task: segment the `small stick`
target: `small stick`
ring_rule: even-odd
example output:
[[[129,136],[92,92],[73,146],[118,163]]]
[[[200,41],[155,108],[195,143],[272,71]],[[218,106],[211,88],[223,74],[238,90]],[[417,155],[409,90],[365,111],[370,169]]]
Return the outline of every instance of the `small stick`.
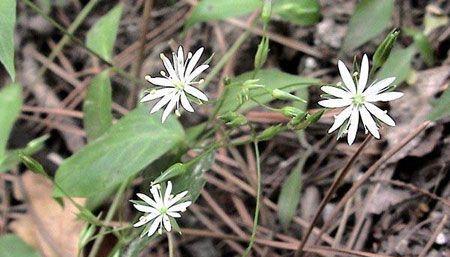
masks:
[[[418,257],[425,257],[426,254],[432,246],[438,235],[442,230],[447,221],[448,216],[445,214],[441,221],[438,225],[434,232],[421,252]]]

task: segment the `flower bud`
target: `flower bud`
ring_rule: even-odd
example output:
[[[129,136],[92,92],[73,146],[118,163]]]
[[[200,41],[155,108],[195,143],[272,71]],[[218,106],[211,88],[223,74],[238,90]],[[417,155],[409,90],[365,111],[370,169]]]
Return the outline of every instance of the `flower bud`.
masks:
[[[325,111],[324,109],[323,109],[319,111],[314,113],[315,114],[308,115],[307,120],[310,124],[316,123],[321,117]]]
[[[307,114],[308,113],[304,112],[302,113],[301,113],[292,118],[290,122],[289,123],[290,126],[294,128],[295,127],[299,125],[300,123],[305,122],[305,117],[306,119]]]
[[[277,124],[279,125],[269,127],[267,128],[262,132],[258,135],[257,135],[256,139],[259,141],[265,141],[270,139],[277,135],[282,129],[283,129],[282,124]]]
[[[283,91],[279,89],[273,89],[271,93],[273,98],[281,100],[287,100],[300,101],[306,103],[306,101],[294,95],[287,92]]]
[[[372,68],[374,71],[381,67],[386,61],[389,56],[394,44],[395,43],[400,31],[396,28],[390,32],[384,40],[378,47],[375,52],[373,56],[373,68]]]
[[[187,168],[183,163],[175,163],[166,170],[157,178],[151,183],[154,184],[158,184],[160,183],[168,180],[181,175],[185,172],[186,172]]]
[[[263,6],[261,14],[261,19],[265,26],[270,22],[271,15],[272,9],[272,5],[271,0],[265,0]]]
[[[301,110],[295,107],[290,106],[286,106],[281,109],[281,113],[285,116],[291,118],[293,118],[299,115],[304,114],[304,111]]]
[[[247,124],[247,119],[241,114],[239,114],[235,112],[229,112],[225,114],[220,116],[219,118],[223,121],[225,122],[225,124],[233,128],[234,128]]]
[[[258,47],[255,57],[254,66],[256,70],[259,70],[264,64],[266,62],[269,50],[269,41],[268,37],[264,36],[261,41]]]
[[[28,169],[35,173],[42,175],[47,176],[47,175],[42,165],[31,157],[26,155],[22,153],[19,153],[19,156],[21,160]]]

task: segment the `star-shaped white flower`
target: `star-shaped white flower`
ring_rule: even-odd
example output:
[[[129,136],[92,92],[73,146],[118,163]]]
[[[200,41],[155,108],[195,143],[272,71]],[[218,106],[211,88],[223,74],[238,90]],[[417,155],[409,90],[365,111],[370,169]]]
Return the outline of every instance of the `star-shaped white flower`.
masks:
[[[178,115],[180,103],[187,112],[195,112],[189,101],[186,93],[202,101],[208,101],[207,95],[192,85],[203,83],[203,79],[196,81],[196,78],[210,66],[207,64],[203,64],[195,68],[202,54],[204,49],[203,47],[199,49],[193,54],[190,51],[187,56],[186,61],[182,47],[180,45],[177,54],[173,53],[173,65],[167,57],[163,54],[160,55],[168,75],[168,77],[164,71],[161,72],[162,77],[152,77],[148,75],[145,77],[147,81],[161,88],[154,90],[142,98],[140,102],[144,102],[156,99],[161,98],[151,109],[151,114],[159,110],[167,104],[162,116],[162,122],[164,122],[170,113],[175,109]]]
[[[175,196],[171,194],[172,188],[172,183],[168,180],[166,191],[165,189],[164,195],[161,191],[161,187],[159,184],[153,185],[150,189],[153,198],[141,193],[137,193],[137,196],[149,205],[134,204],[134,206],[137,210],[146,213],[140,217],[138,222],[133,225],[135,227],[139,227],[150,222],[152,222],[148,230],[147,234],[150,238],[158,229],[158,232],[161,235],[163,228],[169,232],[173,229],[169,218],[177,218],[181,217],[180,213],[186,211],[187,207],[193,202],[187,201],[178,202],[181,200],[188,194],[188,191],[183,191]]]
[[[366,87],[368,81],[369,71],[369,64],[367,55],[364,55],[361,65],[361,70],[359,75],[359,79],[356,86],[351,74],[343,62],[339,60],[338,65],[339,71],[344,84],[343,88],[328,86],[322,86],[322,91],[336,98],[319,101],[318,104],[324,107],[331,108],[337,108],[346,107],[340,114],[336,115],[334,123],[328,132],[333,132],[345,123],[346,124],[344,130],[348,130],[347,142],[350,145],[354,142],[358,128],[359,121],[359,117],[361,117],[365,129],[371,133],[375,138],[380,139],[379,130],[377,124],[373,118],[372,115],[382,122],[390,126],[395,126],[395,122],[391,117],[387,115],[387,111],[382,110],[372,103],[380,101],[385,102],[397,99],[404,94],[400,92],[386,92],[394,81],[396,77],[389,77],[373,83]]]

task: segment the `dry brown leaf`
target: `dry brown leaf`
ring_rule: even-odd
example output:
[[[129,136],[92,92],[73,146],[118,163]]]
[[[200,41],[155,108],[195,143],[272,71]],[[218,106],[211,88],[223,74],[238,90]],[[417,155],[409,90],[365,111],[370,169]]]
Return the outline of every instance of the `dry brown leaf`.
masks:
[[[59,247],[59,252],[64,254],[65,257],[77,257],[78,239],[83,226],[83,222],[76,218],[77,209],[66,198],[64,201],[65,206],[63,209],[52,197],[52,184],[45,178],[28,171],[22,175],[24,186],[26,190],[33,213],[29,210],[13,222],[10,226],[12,231],[21,237],[24,241],[38,249],[40,249],[44,256],[50,257],[59,256],[48,243],[48,240],[52,240],[54,246]],[[82,204],[85,200],[77,199],[78,203]]]

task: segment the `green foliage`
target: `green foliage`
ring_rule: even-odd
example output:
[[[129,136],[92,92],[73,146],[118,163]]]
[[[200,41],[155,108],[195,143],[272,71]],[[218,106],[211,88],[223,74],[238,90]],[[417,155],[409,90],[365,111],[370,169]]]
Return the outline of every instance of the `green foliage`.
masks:
[[[92,80],[87,92],[83,107],[84,117],[84,126],[86,130],[88,140],[91,141],[102,135],[112,124],[112,112],[111,114],[112,98],[111,85],[109,77],[109,70],[106,70],[95,76]]]
[[[377,74],[376,78],[380,79],[390,77],[397,77],[393,84],[399,84],[403,82],[408,76],[412,70],[411,66],[411,62],[416,52],[415,46],[411,46],[404,49],[394,49],[390,55],[386,62]]]
[[[20,160],[20,156],[18,155],[22,154],[30,156],[39,151],[44,147],[44,142],[48,139],[49,135],[44,135],[29,142],[24,148],[11,151],[7,151],[4,159],[3,162],[0,162],[0,173],[5,172],[12,169],[13,168],[18,164]]]
[[[286,92],[301,91],[307,91],[307,88],[312,84],[316,84],[320,82],[318,79],[303,77],[290,74],[274,69],[262,69],[257,74],[256,79],[259,79],[258,84],[265,86],[265,88],[261,88],[250,91],[250,97],[252,97],[259,102],[264,104],[269,102],[273,99],[270,92],[275,89],[281,89]],[[236,100],[242,87],[243,83],[253,77],[254,72],[250,71],[242,74],[233,79],[227,89],[223,104],[219,112],[220,113],[224,113],[233,110],[239,106],[239,102]],[[255,102],[247,102],[241,108],[242,111],[256,106]]]
[[[258,8],[262,7],[262,0],[228,0],[224,1],[210,0],[201,0],[197,5],[191,15],[186,22],[186,26],[189,27],[199,22],[203,22],[213,20],[218,20],[244,15],[250,13]]]
[[[383,41],[377,48],[373,56],[373,63],[372,72],[377,70],[385,63],[388,58],[395,43],[400,32],[397,28],[396,28],[389,33]]]
[[[433,109],[429,115],[428,118],[429,120],[434,121],[446,117],[450,115],[450,91],[448,87],[441,96],[441,97],[436,100],[433,105]]]
[[[5,234],[7,235],[2,235],[0,238],[0,257],[40,257],[41,255],[34,249],[30,246],[25,243],[22,239],[15,235],[11,234]]]
[[[88,48],[89,48],[98,54],[103,58],[109,61],[112,59],[113,49],[117,34],[121,16],[123,9],[122,4],[119,4],[110,11],[96,22],[92,28],[88,31],[86,39],[86,44]]]
[[[16,19],[16,0],[1,0],[0,3],[0,61],[4,66],[13,81],[15,80],[14,53],[14,30]]]
[[[404,30],[407,35],[412,37],[414,41],[414,46],[416,47],[420,54],[423,59],[428,66],[433,66],[435,61],[435,57],[433,48],[431,44],[425,34],[418,30],[414,29],[404,29]]]
[[[171,118],[163,124],[161,124],[159,115],[149,115],[147,108],[141,106],[128,114],[117,123],[110,128],[106,133],[63,162],[57,171],[55,178],[56,182],[71,196],[87,197],[107,191],[115,188],[125,180],[134,175],[161,156],[183,142],[184,136],[184,130],[175,118]],[[56,190],[55,196],[62,196],[62,193]]]
[[[386,29],[389,24],[393,12],[394,4],[394,0],[361,0],[358,4],[354,13],[350,20],[348,31],[342,46],[344,52],[349,52],[374,38]]]
[[[7,142],[12,128],[16,120],[20,113],[22,104],[21,86],[17,84],[11,84],[0,90],[0,102],[1,106],[0,111],[0,165],[6,157],[5,155]]]
[[[320,11],[320,3],[316,0],[280,0],[274,1],[273,8],[273,12],[280,16],[284,20],[291,22],[298,25],[311,25],[317,23],[320,19],[321,16]]]

